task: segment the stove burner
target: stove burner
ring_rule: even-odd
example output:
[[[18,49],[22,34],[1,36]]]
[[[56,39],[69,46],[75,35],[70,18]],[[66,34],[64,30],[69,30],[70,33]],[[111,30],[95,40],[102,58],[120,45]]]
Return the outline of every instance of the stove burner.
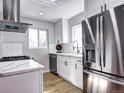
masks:
[[[0,60],[0,62],[11,61],[23,60],[27,60],[31,58],[28,56],[11,56],[9,57],[2,57]]]

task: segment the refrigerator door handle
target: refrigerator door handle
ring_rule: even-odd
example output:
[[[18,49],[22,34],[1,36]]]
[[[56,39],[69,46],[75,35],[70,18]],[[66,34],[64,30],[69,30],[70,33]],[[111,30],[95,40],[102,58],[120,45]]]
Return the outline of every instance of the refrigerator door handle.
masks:
[[[95,51],[95,59],[97,65],[98,63],[98,66],[101,66],[100,57],[100,17],[97,17],[96,21],[97,19],[96,24],[96,38]]]
[[[84,59],[86,59],[85,55],[86,57],[85,48],[81,51],[83,51],[83,66],[85,69],[86,60]]]
[[[101,63],[102,67],[105,67],[106,65],[104,58],[104,38],[103,34],[104,28],[104,17],[102,15],[100,18],[100,47],[101,53],[100,51],[101,59]]]
[[[86,47],[85,39],[85,35],[83,35],[82,42],[82,47],[83,59],[82,57],[83,61],[82,63],[84,64],[82,64],[85,69],[86,59],[85,61],[86,57],[85,59],[86,54],[85,50],[86,52],[85,45]],[[83,32],[83,27],[82,26],[82,30]],[[86,22],[86,21],[85,20],[85,22]],[[83,33],[83,34],[84,34],[85,33]]]

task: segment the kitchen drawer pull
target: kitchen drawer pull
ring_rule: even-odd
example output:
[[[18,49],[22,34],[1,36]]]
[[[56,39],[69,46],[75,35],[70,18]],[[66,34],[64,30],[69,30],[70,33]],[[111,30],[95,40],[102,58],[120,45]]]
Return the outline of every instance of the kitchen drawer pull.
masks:
[[[78,60],[78,62],[83,62],[80,60]]]
[[[75,69],[77,69],[77,64],[75,64]]]
[[[65,66],[67,66],[67,61],[65,61]]]

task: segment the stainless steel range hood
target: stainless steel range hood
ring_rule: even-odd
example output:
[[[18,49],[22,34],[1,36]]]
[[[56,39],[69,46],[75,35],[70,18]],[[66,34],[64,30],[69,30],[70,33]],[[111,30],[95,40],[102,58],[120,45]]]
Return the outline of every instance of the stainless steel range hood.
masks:
[[[26,33],[24,32],[28,29],[29,25],[30,25],[32,24],[25,23],[21,23],[20,20],[20,0],[3,0],[3,20],[0,20],[0,31],[16,32],[24,33]]]

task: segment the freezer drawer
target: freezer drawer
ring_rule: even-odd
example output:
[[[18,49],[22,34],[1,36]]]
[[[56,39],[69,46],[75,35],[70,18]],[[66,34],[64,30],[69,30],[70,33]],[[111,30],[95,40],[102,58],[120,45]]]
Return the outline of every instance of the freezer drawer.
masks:
[[[88,73],[84,71],[83,73],[83,77],[84,81],[83,83],[84,89],[83,87],[84,91],[83,93],[124,93],[124,82],[117,81],[112,79],[110,79],[106,77],[92,73]]]

